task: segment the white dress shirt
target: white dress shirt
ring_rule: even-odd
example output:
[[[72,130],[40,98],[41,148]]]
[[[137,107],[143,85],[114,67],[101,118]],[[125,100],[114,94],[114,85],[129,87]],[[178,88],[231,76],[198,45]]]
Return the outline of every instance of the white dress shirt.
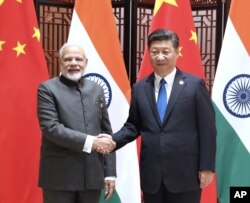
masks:
[[[165,76],[164,78],[166,82],[165,86],[167,93],[167,103],[168,101],[169,100],[172,89],[173,84],[176,73],[176,68],[174,68],[172,72]],[[160,82],[162,78],[162,77],[158,75],[155,73],[154,72],[155,76],[155,80],[154,83],[155,89],[155,93],[156,103],[157,101],[160,85]]]

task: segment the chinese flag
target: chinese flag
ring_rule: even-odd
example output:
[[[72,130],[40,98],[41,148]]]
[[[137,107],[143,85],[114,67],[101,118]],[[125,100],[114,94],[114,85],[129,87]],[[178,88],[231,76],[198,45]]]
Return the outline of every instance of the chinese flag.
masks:
[[[5,203],[41,203],[42,199],[41,192],[37,185],[38,179],[39,152],[41,136],[36,113],[36,92],[38,84],[48,78],[48,74],[45,60],[40,40],[40,34],[37,23],[33,0],[0,0],[0,98],[0,161],[1,165],[0,170],[0,202]]]
[[[172,30],[177,33],[180,39],[180,56],[177,62],[177,67],[186,72],[205,78],[202,63],[198,46],[197,41],[197,36],[193,21],[192,13],[190,4],[190,0],[156,0],[155,3],[154,12],[152,22],[150,29],[150,33],[155,30],[160,28],[164,28]],[[216,185],[214,180],[212,184],[205,188],[202,193],[201,203],[217,203],[216,194]],[[138,77],[139,80],[148,75],[153,71],[149,61],[148,49],[146,47],[140,70]],[[140,143],[140,140],[137,141]]]

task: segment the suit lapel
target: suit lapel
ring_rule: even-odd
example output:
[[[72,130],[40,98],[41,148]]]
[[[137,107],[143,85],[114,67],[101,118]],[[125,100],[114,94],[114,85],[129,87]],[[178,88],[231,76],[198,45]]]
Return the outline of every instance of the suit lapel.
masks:
[[[178,98],[186,84],[185,77],[182,72],[178,69],[177,70],[173,85],[171,92],[171,94],[168,103],[167,110],[165,115],[163,124],[165,124]]]
[[[146,97],[149,102],[151,109],[155,118],[161,127],[161,123],[157,108],[156,103],[155,97],[154,80],[154,73],[153,73],[146,79],[144,88]]]
[[[176,74],[174,81],[170,97],[168,102],[167,111],[166,111],[163,123],[161,123],[157,108],[155,97],[154,80],[154,73],[153,73],[146,79],[144,88],[146,97],[149,102],[150,106],[154,116],[158,123],[161,127],[165,126],[167,120],[178,98],[186,84],[185,76],[183,74],[178,68]]]

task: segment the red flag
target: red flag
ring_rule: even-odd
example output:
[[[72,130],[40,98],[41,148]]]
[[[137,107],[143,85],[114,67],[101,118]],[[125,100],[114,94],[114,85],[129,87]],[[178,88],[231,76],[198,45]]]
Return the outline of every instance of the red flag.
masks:
[[[197,41],[197,36],[193,21],[192,12],[189,0],[156,0],[155,2],[154,13],[149,33],[157,29],[164,28],[172,30],[178,34],[180,41],[180,56],[177,62],[177,67],[184,71],[198,76],[204,78],[204,72],[202,67],[202,63],[198,46]],[[216,194],[216,185],[214,180],[211,185],[205,188],[202,193],[201,203],[217,203]],[[146,76],[150,74],[153,70],[150,64],[149,59],[148,49],[145,49],[144,57],[143,58],[140,71],[138,77],[139,80]]]
[[[38,179],[39,152],[41,135],[38,123],[36,111],[36,90],[39,83],[48,78],[48,74],[45,60],[40,40],[40,33],[38,27],[33,0],[28,0],[24,1],[20,0],[10,1],[4,0],[0,0],[0,93],[1,97],[0,102],[0,161],[1,165],[0,170],[0,202],[9,203],[38,203],[42,202],[41,192],[37,185]]]
[[[177,62],[177,67],[181,68],[183,71],[191,73],[204,78],[204,73],[202,67],[202,63],[198,46],[197,41],[197,36],[193,21],[191,9],[190,2],[189,0],[156,0],[155,4],[154,13],[149,33],[155,30],[160,28],[164,28],[172,30],[177,33],[180,39],[180,56]],[[146,48],[142,62],[141,67],[138,78],[140,79],[152,72],[152,68],[149,62],[148,48],[147,50]]]

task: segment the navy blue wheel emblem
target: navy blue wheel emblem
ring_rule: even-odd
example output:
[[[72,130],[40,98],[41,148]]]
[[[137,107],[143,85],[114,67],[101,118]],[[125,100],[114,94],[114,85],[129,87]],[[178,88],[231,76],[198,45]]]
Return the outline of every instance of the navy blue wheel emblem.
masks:
[[[224,105],[228,112],[233,115],[237,117],[242,118],[250,117],[250,75],[246,74],[242,74],[236,76],[229,81],[226,86],[223,93],[223,99]]]
[[[95,73],[90,73],[85,75],[84,74],[84,78],[88,79],[95,82],[100,85],[103,89],[104,90],[104,94],[107,106],[108,108],[111,102],[112,97],[112,93],[111,88],[108,82],[102,75]]]

